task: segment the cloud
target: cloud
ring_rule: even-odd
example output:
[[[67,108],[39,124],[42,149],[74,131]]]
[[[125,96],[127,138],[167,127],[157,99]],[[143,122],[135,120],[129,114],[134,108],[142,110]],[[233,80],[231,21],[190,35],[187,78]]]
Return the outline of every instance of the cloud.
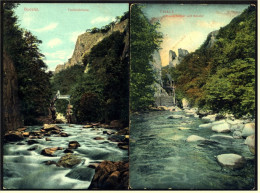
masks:
[[[48,53],[50,52],[43,53],[46,57],[47,58],[53,58],[63,60],[65,60],[63,61],[67,60],[68,56],[67,58],[68,54],[68,51],[62,50],[54,52]]]
[[[234,11],[230,10],[230,11],[223,12],[219,11],[216,12],[217,14],[228,17],[234,17],[242,13],[239,11]]]
[[[36,29],[32,30],[38,32],[50,31],[54,29],[58,26],[58,23],[50,23],[50,24],[46,26],[41,28]]]
[[[48,46],[52,48],[61,44],[62,44],[62,40],[58,38],[55,38],[51,40],[47,43]]]
[[[200,26],[198,27],[208,28],[217,29],[221,27],[222,26],[224,26],[224,23],[221,22],[211,21],[210,22],[198,20],[196,23],[196,25]]]
[[[84,33],[84,31],[74,31],[76,32],[72,32],[70,35],[70,41],[74,43],[76,43],[78,36]]]
[[[113,17],[108,16],[104,17],[100,16],[101,17],[98,17],[94,19],[91,20],[91,24],[103,23],[104,22],[115,21],[115,18]]]

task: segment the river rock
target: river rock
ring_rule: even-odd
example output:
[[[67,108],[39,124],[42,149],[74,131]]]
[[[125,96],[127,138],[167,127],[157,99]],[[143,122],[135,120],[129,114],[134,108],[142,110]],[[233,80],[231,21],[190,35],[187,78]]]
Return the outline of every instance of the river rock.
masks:
[[[117,128],[115,129],[122,128],[123,128],[123,123],[121,121],[117,120],[114,120],[110,122],[110,127],[113,128]]]
[[[83,128],[92,128],[94,126],[90,125],[87,125],[83,126]]]
[[[217,160],[220,165],[226,167],[233,169],[238,169],[243,168],[243,167],[245,164],[245,160],[242,156],[235,154],[222,154],[217,156]]]
[[[242,132],[242,136],[244,137],[248,137],[248,136],[256,134],[255,133],[255,123],[247,123],[247,125],[246,123]]]
[[[61,157],[57,164],[59,166],[61,166],[67,168],[72,168],[77,165],[81,163],[82,161],[82,159],[75,155],[70,153],[67,153],[67,154]]]
[[[242,137],[242,132],[240,131],[234,131],[233,134],[233,138],[236,139],[241,139]]]
[[[214,114],[212,115],[208,115],[204,117],[202,117],[202,120],[206,120],[207,121],[212,122],[216,120],[216,116],[218,115]]]
[[[232,125],[231,125],[230,129],[232,132],[237,131],[238,131],[242,132],[244,127],[244,124],[234,124]]]
[[[117,133],[117,134],[122,135],[129,135],[129,129],[130,128],[126,127],[122,129],[120,129]]]
[[[207,123],[209,124],[203,124],[199,125],[199,128],[203,128],[210,129],[212,128],[212,123]]]
[[[12,132],[10,132],[4,135],[4,142],[15,142],[20,141],[24,139],[22,134],[20,132],[14,131]]]
[[[227,123],[223,123],[221,124],[213,125],[212,127],[212,131],[214,131],[220,133],[226,133],[230,132],[230,125]]]
[[[245,143],[248,147],[250,151],[254,156],[255,154],[255,135],[250,135],[252,136],[248,136],[245,141]]]
[[[34,144],[39,143],[38,141],[34,140],[29,140],[28,139],[27,144],[30,145]]]
[[[190,130],[192,128],[182,127],[177,128],[180,130]]]
[[[188,142],[193,142],[207,140],[204,138],[196,135],[192,135],[190,136],[185,140]]]
[[[28,128],[18,128],[17,131],[22,132],[26,130]]]
[[[101,163],[92,163],[88,165],[89,168],[96,169],[99,165]]]
[[[186,117],[182,115],[181,115],[172,115],[167,118],[168,119],[181,119]]]
[[[60,130],[60,127],[56,126],[58,125],[52,124],[44,124],[43,129],[43,130],[47,131],[56,130]]]
[[[70,135],[66,134],[68,133],[62,132],[58,134],[62,137],[68,137]]]
[[[29,137],[30,133],[29,135],[29,132],[24,132],[22,133],[23,137]]]
[[[92,139],[96,140],[104,140],[104,138],[100,137],[96,137]]]
[[[76,149],[81,146],[80,145],[77,141],[76,141],[70,141],[68,146],[70,150],[71,149]]]
[[[164,106],[158,106],[157,109],[161,111],[167,111],[168,109],[168,107]]]
[[[89,189],[100,189],[104,190],[109,189],[119,189],[121,190],[128,189],[129,181],[129,164],[121,161],[118,162],[104,161],[99,164],[99,165],[95,170],[95,174],[91,182]]]
[[[61,150],[64,148],[60,147],[54,147],[52,148],[46,148],[41,151],[41,155],[53,157],[51,156],[55,156],[53,155],[57,150]]]

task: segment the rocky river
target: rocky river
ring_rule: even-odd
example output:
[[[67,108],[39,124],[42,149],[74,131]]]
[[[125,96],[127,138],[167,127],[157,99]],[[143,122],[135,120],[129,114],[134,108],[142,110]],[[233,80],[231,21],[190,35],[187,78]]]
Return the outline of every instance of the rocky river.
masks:
[[[231,120],[228,123],[224,120],[216,122],[219,126],[214,127],[214,121],[209,119],[201,119],[195,114],[181,110],[177,112],[165,111],[155,111],[131,116],[130,137],[130,187],[133,189],[175,189],[179,190],[206,189],[225,190],[254,189],[255,177],[255,158],[245,143],[245,137],[234,135],[235,132],[243,132],[237,130],[240,124],[230,125],[235,122]],[[229,130],[216,131],[227,126]]]
[[[119,141],[124,139],[124,135],[114,135],[116,130],[99,127],[91,125],[86,126],[73,124],[72,125],[64,124],[56,124],[58,125],[33,126],[20,130],[23,136],[18,142],[19,134],[15,133],[4,136],[9,142],[5,143],[3,147],[3,185],[5,189],[88,189],[92,179],[95,174],[95,169],[99,163],[104,160],[117,161],[128,161],[128,154],[127,147],[119,148]],[[112,162],[105,162],[106,167],[110,166],[115,168]],[[119,176],[119,172],[115,172]],[[110,168],[112,172],[114,171]]]

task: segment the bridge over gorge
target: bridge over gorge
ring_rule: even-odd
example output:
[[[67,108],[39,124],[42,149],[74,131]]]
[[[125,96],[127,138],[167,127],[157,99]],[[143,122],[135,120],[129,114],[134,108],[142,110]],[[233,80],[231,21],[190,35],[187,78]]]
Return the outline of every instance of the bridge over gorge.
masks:
[[[56,111],[55,104],[56,100],[67,100],[69,103],[67,107],[66,114],[67,122],[70,123],[71,123],[72,111],[73,113],[72,109],[73,107],[74,106],[70,105],[70,95],[61,95],[59,89],[51,102],[50,106],[50,110],[52,118],[52,119],[55,123],[56,119]]]

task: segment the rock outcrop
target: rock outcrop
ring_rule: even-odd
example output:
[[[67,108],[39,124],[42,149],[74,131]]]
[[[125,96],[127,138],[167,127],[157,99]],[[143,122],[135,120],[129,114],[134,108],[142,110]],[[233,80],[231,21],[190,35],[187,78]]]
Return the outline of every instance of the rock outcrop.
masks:
[[[216,40],[217,35],[219,31],[217,29],[216,31],[212,31],[211,34],[210,32],[206,40],[206,47],[207,49],[212,47],[214,44]]]
[[[3,115],[3,128],[4,132],[14,130],[18,128],[23,126],[22,116],[21,115],[19,107],[18,90],[17,74],[16,71],[15,67],[13,63],[6,53],[3,53],[3,99],[2,103],[3,107],[2,111]]]
[[[189,52],[187,50],[180,48],[178,50],[178,57],[175,51],[171,50],[169,50],[169,65],[170,69],[172,67],[176,67],[176,65],[177,65],[183,60],[185,56],[189,54]]]
[[[55,69],[54,74],[58,73],[63,70],[65,69],[65,64],[58,64]]]
[[[89,189],[100,189],[104,190],[113,189],[123,190],[124,189],[128,189],[129,183],[128,181],[129,177],[129,165],[128,161],[127,163],[122,161],[116,162],[106,161],[102,161],[99,165],[95,170],[95,174],[93,178],[90,186]]]
[[[77,64],[82,65],[82,57],[86,54],[90,53],[91,49],[105,38],[111,35],[113,32],[118,31],[123,32],[127,29],[128,25],[128,19],[125,20],[114,25],[114,27],[109,30],[109,31],[105,33],[99,32],[96,33],[86,32],[78,36],[73,54],[71,58],[65,63],[64,67],[65,69],[69,67],[73,66]]]

